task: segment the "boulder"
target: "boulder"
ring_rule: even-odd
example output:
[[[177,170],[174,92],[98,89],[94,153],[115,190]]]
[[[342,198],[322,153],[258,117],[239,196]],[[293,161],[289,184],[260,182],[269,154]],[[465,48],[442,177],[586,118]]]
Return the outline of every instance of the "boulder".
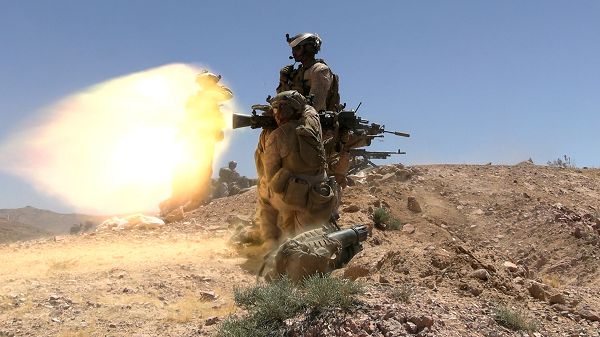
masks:
[[[529,285],[528,290],[529,292],[532,297],[537,299],[540,300],[545,300],[547,296],[546,292],[543,288],[543,285],[537,282],[533,282]]]
[[[413,234],[416,230],[415,226],[413,224],[407,223],[408,224],[404,224],[402,228],[402,232],[409,234]]]
[[[564,295],[560,293],[556,293],[548,297],[548,301],[551,305],[554,304],[565,304],[566,302]]]
[[[421,207],[416,198],[417,197],[411,196],[409,196],[408,199],[407,204],[407,208],[411,211],[417,213],[422,212],[422,211]]]
[[[489,272],[485,269],[481,268],[483,269],[478,269],[472,272],[469,276],[472,278],[481,279],[479,280],[487,281],[490,277]]]
[[[359,211],[360,210],[359,206],[353,204],[344,208],[343,211],[349,213],[354,213]]]
[[[507,261],[506,260],[503,264],[503,267],[510,272],[517,272],[519,269],[517,265],[511,262]]]

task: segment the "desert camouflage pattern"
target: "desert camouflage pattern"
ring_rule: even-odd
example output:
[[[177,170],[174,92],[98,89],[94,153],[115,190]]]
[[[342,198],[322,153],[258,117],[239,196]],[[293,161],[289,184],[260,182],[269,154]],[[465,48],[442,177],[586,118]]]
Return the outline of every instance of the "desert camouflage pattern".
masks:
[[[327,184],[325,153],[322,142],[322,133],[318,115],[313,107],[306,105],[300,119],[287,122],[271,132],[267,138],[261,163],[257,163],[257,167],[262,166],[264,176],[262,180],[266,187],[269,203],[278,211],[277,224],[282,236],[285,237],[299,233],[316,226],[320,226],[328,222],[335,202],[335,190]]]

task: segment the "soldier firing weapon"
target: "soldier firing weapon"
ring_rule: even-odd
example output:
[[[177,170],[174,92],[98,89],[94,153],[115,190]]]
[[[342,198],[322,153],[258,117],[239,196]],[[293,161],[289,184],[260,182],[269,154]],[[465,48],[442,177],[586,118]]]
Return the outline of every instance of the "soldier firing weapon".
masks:
[[[387,151],[368,151],[365,149],[350,149],[350,153],[351,159],[350,164],[350,168],[348,171],[349,174],[354,174],[366,168],[371,167],[377,167],[377,165],[370,160],[374,159],[386,159],[393,155],[402,154],[407,154],[399,150],[397,152]]]

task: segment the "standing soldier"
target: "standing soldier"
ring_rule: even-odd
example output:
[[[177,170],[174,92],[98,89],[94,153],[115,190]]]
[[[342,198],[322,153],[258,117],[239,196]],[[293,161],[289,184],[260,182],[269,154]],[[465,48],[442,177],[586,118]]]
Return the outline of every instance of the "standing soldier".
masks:
[[[322,132],[318,115],[313,107],[307,104],[306,99],[296,91],[282,91],[271,100],[272,111],[278,126],[268,137],[264,146],[264,155],[262,164],[264,183],[269,197],[269,201],[278,214],[276,226],[266,227],[261,222],[261,231],[267,245],[271,245],[284,238],[309,229],[314,226],[326,225],[329,221],[336,201],[335,192],[327,178],[325,153],[322,141]]]
[[[338,89],[338,76],[332,72],[324,60],[314,58],[320,49],[322,41],[317,34],[309,33],[303,33],[290,38],[286,33],[286,40],[292,49],[293,59],[301,64],[297,70],[293,65],[284,66],[280,71],[280,80],[275,92],[279,93],[289,90],[295,90],[306,97],[312,97],[312,104],[316,111],[329,110],[338,112],[340,100]],[[278,210],[271,205],[266,182],[264,176],[265,149],[267,140],[272,131],[264,129],[260,134],[255,156],[258,180],[257,186],[258,196],[258,205],[256,215],[256,220],[261,228],[277,228]],[[324,137],[332,139],[328,143],[326,151],[328,160],[333,156],[334,150],[333,132]],[[273,112],[268,109],[264,111],[264,115],[272,116]]]
[[[292,56],[295,61],[302,63],[297,70],[293,65],[284,66],[280,71],[280,81],[276,91],[278,93],[288,90],[295,90],[307,97],[312,97],[312,106],[318,111],[338,111],[340,102],[338,76],[334,74],[324,60],[314,58],[320,49],[322,42],[319,36],[313,33],[305,33],[290,37],[286,33],[286,38],[289,45],[292,49]]]
[[[284,66],[280,71],[280,79],[277,93],[287,90],[295,90],[307,97],[312,97],[312,106],[318,111],[332,111],[337,112],[341,110],[339,90],[339,77],[333,73],[323,59],[316,59],[316,55],[320,49],[322,41],[318,35],[313,33],[304,33],[289,37],[288,33],[285,38],[292,49],[293,60],[302,64],[296,70],[293,65]],[[357,146],[359,141],[349,134],[341,134],[337,129],[329,130],[324,133],[324,143],[327,157],[328,169],[328,174],[335,177],[337,182],[341,187],[346,186],[346,178],[350,160],[349,149]]]
[[[219,83],[221,76],[205,71],[197,76],[196,82],[199,86],[199,90],[189,98],[185,108],[186,113],[179,136],[183,142],[186,159],[176,165],[172,185],[171,197],[160,204],[161,215],[165,216],[175,209],[183,206],[185,211],[193,210],[209,199],[211,186],[212,162],[216,143],[223,139],[223,131],[227,125],[220,109],[222,103],[232,98],[233,94],[229,88]]]

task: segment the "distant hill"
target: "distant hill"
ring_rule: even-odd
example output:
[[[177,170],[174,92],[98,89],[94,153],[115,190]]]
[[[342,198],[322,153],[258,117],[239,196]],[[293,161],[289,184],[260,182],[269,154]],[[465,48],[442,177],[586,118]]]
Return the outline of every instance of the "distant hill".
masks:
[[[0,219],[0,244],[9,242],[29,240],[44,237],[51,236],[52,233],[39,229],[39,228],[17,222],[7,221],[1,218]]]
[[[24,226],[38,230],[42,233],[49,233],[50,235],[63,234],[68,234],[71,227],[75,224],[79,224],[89,222],[93,223],[94,227],[109,217],[105,216],[96,216],[80,214],[63,214],[35,208],[35,207],[28,206],[23,208],[11,209],[0,209],[0,223],[6,225],[1,228],[3,228],[11,224],[13,228],[20,227],[25,232],[29,231]]]

